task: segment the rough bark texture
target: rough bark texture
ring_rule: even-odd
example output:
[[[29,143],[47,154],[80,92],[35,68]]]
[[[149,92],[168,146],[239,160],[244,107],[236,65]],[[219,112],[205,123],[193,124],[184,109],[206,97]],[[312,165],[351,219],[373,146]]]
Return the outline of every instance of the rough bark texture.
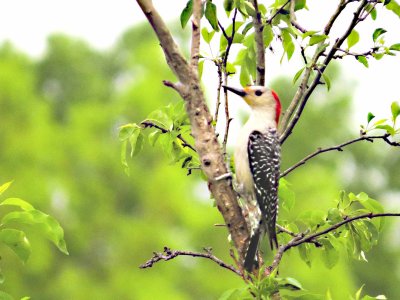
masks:
[[[249,236],[247,225],[237,200],[237,195],[233,189],[232,184],[230,179],[215,181],[217,177],[228,172],[224,161],[223,154],[212,124],[212,117],[206,104],[204,94],[200,87],[200,83],[197,74],[197,66],[193,66],[193,57],[192,60],[192,67],[181,54],[168,29],[150,0],[137,0],[138,3],[154,30],[159,40],[169,66],[178,78],[180,82],[176,84],[168,84],[178,91],[181,96],[186,102],[187,112],[191,122],[192,134],[195,140],[195,147],[200,159],[203,170],[208,179],[210,190],[216,201],[217,206],[224,219],[234,244],[242,262],[244,255],[244,250],[248,242]],[[199,20],[196,20],[196,13],[194,10],[195,20],[195,27],[200,26]]]

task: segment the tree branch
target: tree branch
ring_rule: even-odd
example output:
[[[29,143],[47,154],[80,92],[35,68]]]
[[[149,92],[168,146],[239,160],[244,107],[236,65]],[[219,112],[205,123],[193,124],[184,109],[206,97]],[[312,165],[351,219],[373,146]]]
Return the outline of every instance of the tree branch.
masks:
[[[146,121],[142,121],[141,124],[142,125],[146,128],[148,127],[152,128],[153,127],[159,130],[163,133],[167,133],[171,131],[169,130],[168,130],[148,120],[144,120]],[[185,140],[181,134],[178,134],[177,138],[182,142],[182,146],[185,147],[187,147],[196,152],[195,148]]]
[[[360,15],[363,13],[364,9],[368,4],[368,0],[362,0],[356,11],[355,11],[351,22],[345,32],[333,45],[322,63],[320,67],[316,65],[318,60],[324,52],[325,48],[324,46],[324,41],[318,44],[317,48],[312,60],[310,67],[307,67],[301,84],[298,89],[282,121],[281,128],[282,133],[280,139],[282,144],[292,132],[293,129],[299,120],[309,98],[319,83],[320,85],[320,80],[323,73],[330,62],[333,58],[336,52],[341,46],[351,32],[360,21]],[[337,10],[330,20],[324,30],[329,33],[331,27],[330,23],[336,20],[338,15],[343,11],[345,6],[350,2],[348,1],[341,1]],[[307,85],[313,68],[318,70],[314,79],[309,87]],[[344,8],[340,7],[344,5]]]
[[[303,233],[301,233],[296,236],[290,241],[286,244],[279,247],[274,259],[273,263],[271,264],[270,269],[273,270],[278,267],[284,253],[291,248],[298,246],[304,243],[307,243],[314,240],[319,237],[337,229],[344,225],[360,219],[364,219],[366,218],[371,219],[379,217],[400,217],[400,213],[379,213],[375,214],[371,213],[360,215],[353,217],[348,217],[342,221],[333,225],[332,226],[318,232],[312,234],[306,235]]]
[[[395,146],[400,146],[400,143],[391,141],[387,138],[391,135],[387,134],[383,134],[385,135],[369,136],[362,136],[358,138],[353,139],[338,145],[330,147],[324,148],[319,148],[314,152],[308,155],[298,162],[280,174],[280,177],[283,177],[287,175],[294,170],[302,165],[303,165],[309,160],[322,153],[323,153],[336,150],[339,151],[343,151],[343,147],[347,146],[360,141],[364,141],[373,142],[374,139],[382,139],[387,143],[390,145]]]
[[[256,49],[256,85],[263,86],[265,85],[265,49],[263,35],[263,27],[261,18],[261,14],[259,11],[258,4],[257,0],[252,0],[251,2],[254,7],[256,16],[253,16],[253,22],[255,35]]]
[[[277,10],[276,11],[266,22],[267,24],[271,25],[272,22],[275,17],[283,11],[286,5],[290,3],[291,0],[288,0]]]
[[[201,8],[201,0],[195,0],[193,3],[192,25],[192,31],[191,52],[191,62],[192,70],[197,73],[198,71],[198,67],[200,48],[200,30]]]
[[[228,79],[229,73],[228,75],[227,68],[228,58],[235,35],[236,31],[236,19],[238,10],[235,8],[234,13],[232,20],[232,33],[229,38],[227,34],[222,25],[218,21],[218,24],[222,31],[224,36],[227,40],[227,47],[225,53],[223,57],[222,65],[223,75],[223,81],[226,86],[228,83]],[[226,148],[228,140],[229,131],[230,123],[232,120],[230,117],[229,106],[229,102],[227,90],[224,89],[224,96],[225,118],[225,127],[224,136],[222,144],[223,152],[225,156],[226,152]],[[218,89],[218,93],[220,93],[221,87],[221,77],[220,79]]]
[[[291,0],[290,3],[290,16],[291,24],[296,28],[303,33],[307,32],[307,30],[303,28],[300,24],[297,23],[297,21],[295,13],[295,0]]]
[[[227,264],[220,259],[213,255],[210,249],[204,248],[205,252],[203,253],[189,251],[173,250],[167,247],[164,247],[163,253],[159,253],[155,252],[153,253],[153,257],[138,267],[142,269],[153,267],[152,266],[156,263],[160,261],[166,261],[171,260],[179,256],[187,256],[205,258],[210,260],[214,262],[223,268],[231,271],[240,276],[242,276],[241,272],[233,266]]]
[[[240,261],[243,261],[246,247],[249,240],[249,233],[246,221],[237,200],[237,194],[233,189],[231,180],[228,178],[224,180],[214,180],[224,174],[228,173],[223,154],[212,124],[212,117],[206,103],[204,94],[201,88],[199,78],[185,59],[173,39],[166,25],[154,7],[151,0],[136,0],[147,18],[158,38],[165,55],[168,65],[178,78],[181,84],[174,85],[179,93],[186,103],[186,110],[190,120],[191,126],[191,133],[195,141],[194,147],[198,153],[202,169],[208,180],[208,185],[210,190],[216,201],[216,205],[223,217],[235,246],[239,253]]]

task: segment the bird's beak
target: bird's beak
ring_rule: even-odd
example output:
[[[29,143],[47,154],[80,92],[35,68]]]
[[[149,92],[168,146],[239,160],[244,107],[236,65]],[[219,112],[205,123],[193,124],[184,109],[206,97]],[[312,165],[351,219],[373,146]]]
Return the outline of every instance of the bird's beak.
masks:
[[[222,86],[225,90],[225,91],[227,90],[232,92],[242,97],[246,96],[247,94],[245,90],[241,89],[239,89],[223,85]]]

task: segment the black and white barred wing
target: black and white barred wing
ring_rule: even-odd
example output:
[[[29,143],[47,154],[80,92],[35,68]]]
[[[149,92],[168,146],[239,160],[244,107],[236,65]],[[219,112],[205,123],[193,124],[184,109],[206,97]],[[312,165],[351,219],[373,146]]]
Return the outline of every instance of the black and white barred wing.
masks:
[[[254,131],[249,135],[248,149],[249,163],[251,171],[253,175],[254,187],[257,201],[261,212],[262,218],[260,223],[263,228],[265,228],[269,237],[271,248],[278,247],[276,232],[276,222],[278,207],[278,188],[280,173],[280,144],[278,135],[276,129],[271,129],[264,134],[258,131]]]

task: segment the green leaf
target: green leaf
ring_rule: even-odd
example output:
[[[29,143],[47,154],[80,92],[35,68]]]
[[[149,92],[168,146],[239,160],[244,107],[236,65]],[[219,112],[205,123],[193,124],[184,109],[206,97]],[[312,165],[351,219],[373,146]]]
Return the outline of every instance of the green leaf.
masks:
[[[172,120],[170,115],[165,112],[165,108],[164,110],[159,109],[154,111],[150,113],[146,119],[142,122],[150,121],[148,122],[153,123],[164,129],[169,131],[173,129],[173,120]]]
[[[204,60],[201,60],[200,62],[199,60],[198,67],[199,78],[201,78],[203,73],[204,64]]]
[[[128,141],[127,140],[123,140],[125,141],[122,141],[120,157],[121,163],[124,168],[124,170],[125,174],[129,176],[130,170],[129,171],[129,166],[127,160],[127,145]]]
[[[255,8],[249,1],[244,1],[244,5],[247,13],[249,16],[256,17],[257,15]]]
[[[298,70],[293,78],[292,83],[295,84],[303,72],[305,68],[306,67],[302,67],[299,71]]]
[[[1,202],[0,205],[7,205],[16,206],[25,211],[31,210],[35,209],[34,208],[31,204],[24,200],[17,198],[8,198]]]
[[[381,119],[377,121],[372,125],[375,126],[376,126],[384,123],[388,120],[386,119]]]
[[[373,53],[372,55],[376,60],[380,60],[385,54],[386,53]]]
[[[261,4],[258,4],[258,9],[260,13],[261,11],[262,16],[263,16],[267,13],[267,9],[266,9],[265,5]]]
[[[300,258],[309,266],[307,267],[311,267],[310,249],[309,246],[310,248],[309,244],[303,243],[304,244],[300,244],[297,248],[299,252],[300,256]]]
[[[328,213],[327,218],[330,224],[335,224],[343,220],[339,210],[338,208],[330,208],[328,211]]]
[[[370,111],[367,116],[367,123],[369,124],[371,120],[373,120],[375,118],[375,114],[374,116]]]
[[[245,63],[242,63],[240,71],[240,83],[242,86],[246,86],[251,83],[250,76],[247,67]]]
[[[348,37],[347,40],[348,49],[349,49],[358,43],[359,39],[359,34],[354,28]]]
[[[282,29],[281,32],[282,32],[282,36],[284,52],[287,54],[287,58],[289,61],[294,52],[295,48],[295,46],[293,42],[292,37],[288,29]]]
[[[314,35],[319,31],[308,31],[306,32],[301,35],[302,39],[304,39],[310,36]]]
[[[236,65],[242,65],[245,60],[245,59],[247,55],[247,49],[241,49],[240,51],[239,49],[238,55],[237,53],[236,59],[234,63]]]
[[[300,10],[306,7],[306,0],[296,0],[295,3],[295,11]]]
[[[213,30],[209,32],[208,31],[206,27],[203,27],[201,31],[202,36],[204,40],[207,44],[209,44],[213,37],[215,33],[215,31]]]
[[[368,210],[374,213],[383,213],[384,211],[384,209],[381,203],[378,202],[378,201],[371,198],[365,193],[361,192],[363,193],[358,194],[357,197],[357,198],[364,207]]]
[[[309,44],[311,46],[319,43],[323,41],[328,38],[328,36],[323,34],[324,35],[312,35],[310,39]]]
[[[291,190],[289,186],[290,186],[289,182],[283,178],[282,177],[279,181],[279,188],[278,190],[279,198],[282,202],[281,203],[282,207],[289,211],[294,207],[295,201],[295,193]]]
[[[378,241],[379,235],[379,233],[378,229],[380,229],[376,227],[374,223],[369,220],[365,219],[367,220],[363,220],[363,222],[366,228],[367,228],[367,232],[369,233],[369,239],[371,243],[371,244],[376,245]]]
[[[253,22],[248,22],[243,29],[242,32],[243,35],[246,35],[249,30],[253,28],[254,25]],[[267,25],[269,24],[265,25],[266,27],[270,25]]]
[[[390,2],[385,5],[386,9],[390,10],[391,11],[399,17],[400,17],[400,6],[395,0],[391,0]]]
[[[224,51],[226,48],[228,44],[228,42],[224,35],[221,35],[220,40],[220,51]],[[235,21],[235,34],[233,42],[235,43],[239,42],[237,37],[235,38],[236,35],[242,24],[244,23],[240,21]],[[225,30],[227,36],[231,37],[233,32],[233,24],[230,24]],[[241,38],[242,40],[242,37]],[[241,40],[240,41],[241,43]]]
[[[366,57],[364,56],[363,56],[359,55],[361,56],[356,56],[356,59],[361,63],[367,68],[369,67],[368,61]]]
[[[272,41],[274,36],[272,29],[273,28],[269,25],[265,25],[264,27],[263,34],[264,43],[265,47],[268,47]]]
[[[400,114],[400,106],[399,102],[395,102],[397,101],[393,102],[392,101],[391,108],[392,115],[394,122],[396,119]]]
[[[235,5],[236,7],[243,16],[245,18],[247,18],[248,17],[244,2],[246,1],[242,0],[235,0]]]
[[[133,157],[137,155],[143,148],[144,141],[144,137],[142,132],[140,129],[137,137],[135,138],[132,137],[135,135],[132,135],[130,139],[129,138],[131,149],[131,157]]]
[[[68,254],[64,238],[64,232],[57,220],[50,216],[38,210],[34,209],[35,210],[23,211],[17,211],[11,212],[5,215],[2,220],[2,225],[6,225],[10,223],[17,223],[30,225],[34,225],[35,228],[48,239],[54,243],[61,252]]]
[[[357,291],[355,296],[356,298],[356,300],[360,300],[361,295],[364,285],[362,285],[358,291]]]
[[[140,140],[139,136],[143,136],[141,134],[141,129],[139,128],[135,128],[132,133],[129,137],[128,139],[130,146],[131,150],[130,155],[132,157],[140,151]],[[137,151],[137,145],[139,149]]]
[[[189,0],[186,5],[184,9],[182,11],[180,16],[180,20],[182,28],[184,28],[189,20],[192,14],[193,10],[193,0]]]
[[[212,27],[215,31],[219,31],[218,24],[217,13],[217,9],[215,4],[214,4],[209,0],[208,0],[206,4],[205,15],[206,19],[207,19]]]
[[[163,134],[160,132],[162,131],[157,130],[153,131],[153,132],[149,134],[148,139],[151,146],[155,146],[156,141],[157,143],[158,137],[161,135],[159,134]]]
[[[231,63],[227,62],[226,69],[226,71],[229,75],[234,74],[236,73],[236,69],[234,65]]]
[[[400,43],[398,43],[391,45],[389,48],[389,50],[396,51],[400,51]]]
[[[370,10],[370,14],[373,21],[374,20],[375,21],[377,17],[377,12],[376,8],[373,7],[371,11]]]
[[[132,134],[136,128],[138,128],[137,124],[133,123],[129,124],[127,124],[119,127],[119,137],[120,141],[123,141],[129,139],[129,138]]]
[[[277,278],[279,289],[283,289],[295,291],[303,290],[303,288],[300,282],[294,278],[289,277],[285,278]]]
[[[329,78],[327,74],[323,73],[322,72],[322,76],[325,82],[327,90],[329,91],[331,87],[331,83]]]
[[[322,252],[321,253],[321,257],[326,267],[329,269],[333,268],[337,263],[339,259],[339,253],[333,246],[331,242],[327,239],[319,239],[319,243],[320,241],[322,243],[324,248]]]
[[[218,299],[219,300],[239,300],[246,299],[245,296],[246,293],[247,295],[247,287],[245,288],[233,289],[225,291]]]
[[[12,183],[14,181],[10,181],[8,182],[7,182],[1,185],[0,188],[0,195],[9,188],[9,187]]]
[[[224,8],[225,11],[227,12],[231,12],[233,10],[234,6],[234,1],[232,0],[224,0],[223,4]]]
[[[376,42],[378,38],[382,35],[387,32],[385,29],[381,28],[377,28],[373,33],[372,37],[374,42]]]
[[[25,263],[28,259],[31,253],[31,247],[29,242],[24,232],[19,230],[13,229],[4,229],[0,230],[0,242],[3,243],[13,250],[16,255]]]
[[[381,129],[386,130],[388,134],[393,135],[391,136],[395,135],[395,130],[392,126],[388,125],[378,125],[374,127],[377,129]]]

